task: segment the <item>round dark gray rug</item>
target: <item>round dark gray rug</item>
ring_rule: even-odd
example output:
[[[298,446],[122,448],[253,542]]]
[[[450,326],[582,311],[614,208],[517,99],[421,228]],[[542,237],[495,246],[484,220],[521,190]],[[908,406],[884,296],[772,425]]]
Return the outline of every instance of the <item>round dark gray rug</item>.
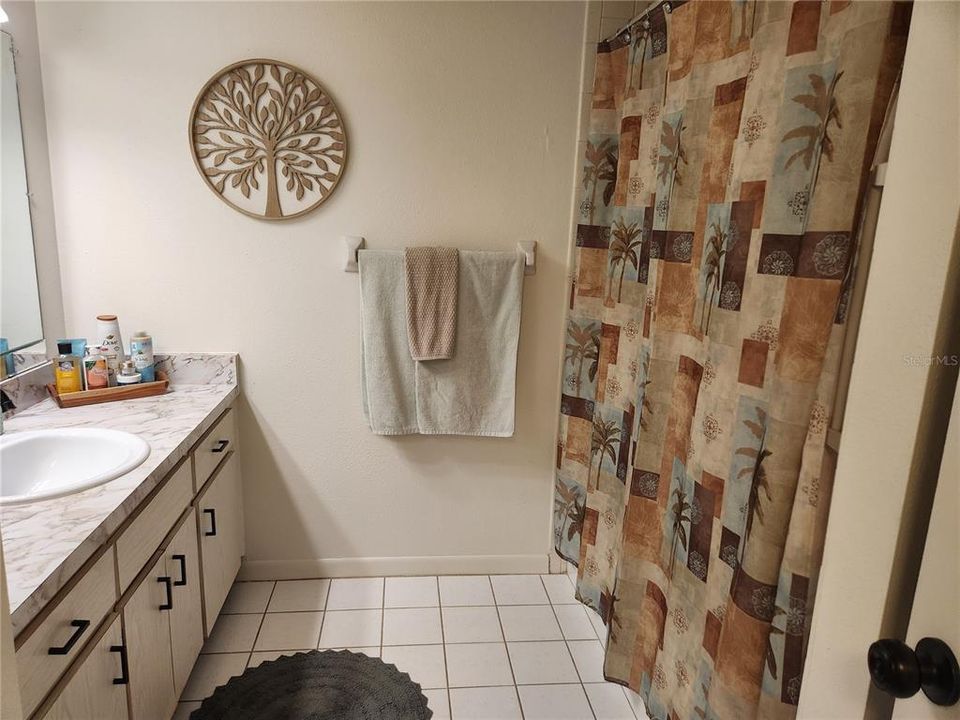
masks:
[[[191,720],[428,720],[433,716],[419,685],[393,665],[365,655],[344,650],[340,651],[313,651],[282,657],[249,669],[216,689],[190,716]]]

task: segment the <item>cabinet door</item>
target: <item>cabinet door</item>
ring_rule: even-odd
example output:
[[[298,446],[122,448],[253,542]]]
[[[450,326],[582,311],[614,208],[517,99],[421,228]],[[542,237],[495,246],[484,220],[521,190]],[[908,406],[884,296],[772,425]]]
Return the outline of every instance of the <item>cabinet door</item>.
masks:
[[[101,639],[86,658],[82,660],[79,668],[64,688],[57,699],[44,716],[46,720],[128,720],[125,663],[123,657],[126,649],[123,645],[120,620],[118,615]]]
[[[175,695],[181,695],[203,642],[202,601],[200,578],[199,553],[195,510],[191,509],[187,517],[169,544],[165,555],[166,559],[167,575],[172,578],[172,607],[169,613]]]
[[[172,579],[172,606],[169,615],[175,694],[180,697],[203,642],[202,599],[200,584],[199,553],[195,510],[191,509],[187,517],[169,544],[165,554],[167,573]]]
[[[133,720],[165,720],[173,714],[177,700],[173,675],[167,581],[173,582],[166,570],[166,557],[162,554],[123,608],[124,627],[128,648],[130,706]]]
[[[204,614],[207,633],[211,630],[239,569],[243,544],[243,517],[239,470],[235,453],[231,453],[218,470],[197,502],[204,598]]]

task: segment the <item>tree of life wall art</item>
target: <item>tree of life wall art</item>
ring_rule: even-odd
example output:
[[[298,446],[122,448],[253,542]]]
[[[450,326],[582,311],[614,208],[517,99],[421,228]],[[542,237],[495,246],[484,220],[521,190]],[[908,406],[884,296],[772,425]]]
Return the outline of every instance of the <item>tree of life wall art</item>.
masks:
[[[253,217],[268,220],[285,220],[300,216],[316,208],[331,196],[342,175],[347,157],[347,141],[342,118],[334,102],[317,80],[301,69],[280,61],[261,59],[251,59],[232,64],[215,74],[200,91],[192,109],[189,129],[191,150],[196,165],[208,186],[231,207]]]

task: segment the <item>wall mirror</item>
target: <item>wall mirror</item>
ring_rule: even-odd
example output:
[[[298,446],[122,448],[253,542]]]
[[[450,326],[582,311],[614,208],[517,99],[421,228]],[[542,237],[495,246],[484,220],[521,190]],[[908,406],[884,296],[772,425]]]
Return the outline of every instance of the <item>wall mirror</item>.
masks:
[[[0,150],[0,376],[6,377],[44,360],[43,336],[28,187],[27,183],[13,40],[7,32],[0,32]]]

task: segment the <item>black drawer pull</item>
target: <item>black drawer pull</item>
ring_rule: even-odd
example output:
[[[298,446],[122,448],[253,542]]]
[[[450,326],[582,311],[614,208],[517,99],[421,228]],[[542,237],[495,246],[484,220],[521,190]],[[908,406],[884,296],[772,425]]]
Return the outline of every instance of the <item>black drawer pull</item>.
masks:
[[[172,559],[180,563],[180,579],[173,582],[173,586],[187,586],[186,556],[182,554],[172,554]]]
[[[129,683],[129,674],[127,650],[125,645],[112,645],[110,648],[110,652],[117,652],[120,654],[121,672],[121,678],[114,678],[112,682],[116,685],[125,685]]]
[[[217,531],[215,509],[210,508],[208,509],[204,509],[202,513],[209,513],[211,522],[211,529],[203,534],[206,536],[217,536]]]
[[[157,581],[165,584],[167,601],[159,606],[159,610],[169,610],[173,608],[172,591],[172,585],[171,578],[167,576],[162,577],[158,577]]]
[[[226,449],[229,444],[229,440],[220,439],[215,447],[211,449],[211,452],[216,453],[222,453]]]
[[[71,621],[70,625],[76,629],[72,635],[64,645],[59,647],[50,647],[47,654],[54,655],[67,655],[78,641],[80,637],[90,625],[90,621],[83,619],[75,619]]]

